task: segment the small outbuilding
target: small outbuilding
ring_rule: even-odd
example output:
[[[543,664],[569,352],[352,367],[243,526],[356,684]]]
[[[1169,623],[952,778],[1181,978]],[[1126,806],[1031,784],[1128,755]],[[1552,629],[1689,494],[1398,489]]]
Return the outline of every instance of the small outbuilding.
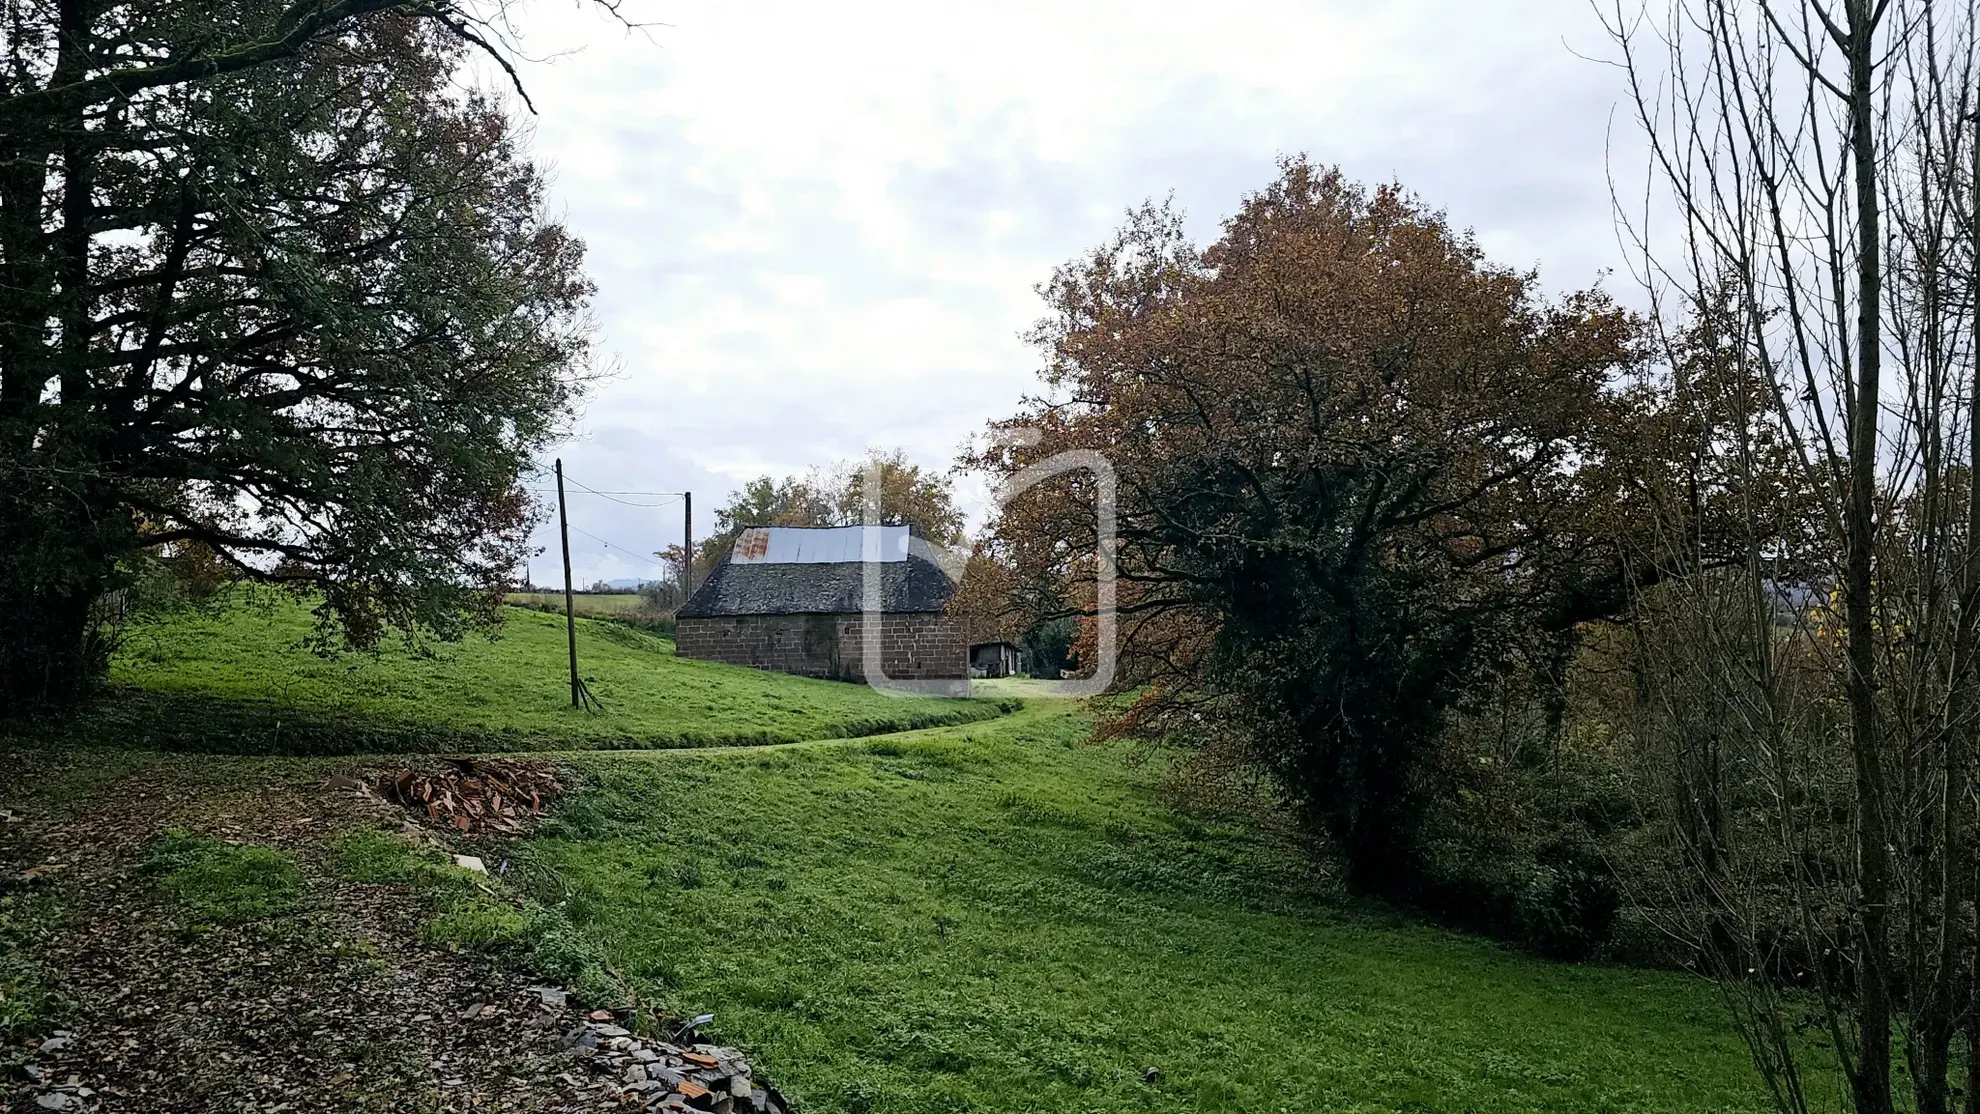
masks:
[[[828,528],[770,527],[744,529],[726,558],[677,612],[677,655],[821,678],[865,682],[867,637],[876,638],[881,666],[891,680],[968,680],[969,654],[965,622],[948,614],[956,583],[941,564],[939,552],[908,526]],[[877,607],[868,614],[867,562],[877,574]]]
[[[1023,647],[1010,641],[992,641],[973,645],[970,649],[970,672],[972,677],[996,678],[1012,676],[1027,672],[1026,654]]]

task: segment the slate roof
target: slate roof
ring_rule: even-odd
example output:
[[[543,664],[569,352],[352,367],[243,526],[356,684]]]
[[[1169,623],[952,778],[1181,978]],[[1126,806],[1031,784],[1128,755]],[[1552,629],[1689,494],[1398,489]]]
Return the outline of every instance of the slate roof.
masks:
[[[678,612],[678,618],[702,618],[722,616],[850,613],[863,610],[864,566],[861,562],[804,563],[746,563],[726,561],[719,565]],[[912,555],[903,561],[877,563],[881,581],[881,610],[890,613],[939,612],[945,610],[954,591],[954,584],[940,567],[922,556]]]

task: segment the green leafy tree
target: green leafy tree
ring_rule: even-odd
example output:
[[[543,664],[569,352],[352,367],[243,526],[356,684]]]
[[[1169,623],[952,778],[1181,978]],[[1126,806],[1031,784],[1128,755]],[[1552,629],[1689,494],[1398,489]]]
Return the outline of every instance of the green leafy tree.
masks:
[[[745,528],[767,526],[826,526],[840,524],[833,494],[823,489],[818,477],[789,477],[779,480],[766,475],[747,482],[715,512],[717,536],[731,539]]]
[[[842,463],[825,489],[830,493],[838,523],[855,524],[864,520],[869,476],[878,476],[878,508],[881,522],[891,525],[912,525],[933,542],[955,546],[963,540],[963,517],[955,505],[950,478],[909,462],[903,452],[896,450],[890,453],[873,452],[863,461]]]
[[[240,577],[319,592],[325,621],[362,646],[393,625],[448,636],[495,614],[496,591],[523,551],[531,507],[516,478],[572,410],[589,350],[580,244],[542,211],[542,183],[500,105],[454,81],[465,52],[487,43],[468,6],[230,0],[210,4],[11,1],[0,6],[0,496],[0,608],[10,627],[0,646],[0,711],[70,703],[85,695],[105,656],[100,610],[146,553],[199,551]]]
[[[716,532],[699,547],[697,570],[711,567],[726,556],[737,535],[751,526],[826,527],[854,525],[864,521],[867,475],[874,470],[880,478],[880,520],[886,525],[911,525],[938,544],[955,545],[963,539],[963,516],[955,505],[949,477],[909,462],[902,451],[873,452],[863,460],[843,461],[828,470],[814,470],[804,475],[779,479],[764,475],[745,483],[715,512]]]

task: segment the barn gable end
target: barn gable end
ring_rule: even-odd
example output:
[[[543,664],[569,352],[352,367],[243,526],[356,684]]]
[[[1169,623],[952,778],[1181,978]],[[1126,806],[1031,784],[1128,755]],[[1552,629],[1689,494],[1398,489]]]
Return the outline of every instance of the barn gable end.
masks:
[[[844,681],[865,682],[865,643],[869,619],[863,608],[866,570],[861,555],[876,562],[881,577],[876,631],[882,668],[891,680],[967,680],[969,668],[966,625],[947,611],[955,586],[925,543],[906,527],[760,528],[744,532],[731,553],[678,612],[676,642],[678,656]]]

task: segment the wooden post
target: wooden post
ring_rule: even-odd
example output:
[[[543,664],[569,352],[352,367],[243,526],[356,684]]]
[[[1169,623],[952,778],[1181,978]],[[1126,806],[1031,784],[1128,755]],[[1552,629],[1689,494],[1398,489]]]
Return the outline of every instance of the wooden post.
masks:
[[[555,468],[559,501],[559,514],[564,580],[571,694],[572,708],[581,708],[581,683],[579,675],[575,636],[572,576],[569,548],[567,519],[565,507],[565,490],[561,461],[559,457],[555,463]]]
[[[684,586],[683,605],[694,591],[693,576],[694,551],[693,546],[692,513],[692,492],[685,492],[684,497],[685,508],[684,515]]]

